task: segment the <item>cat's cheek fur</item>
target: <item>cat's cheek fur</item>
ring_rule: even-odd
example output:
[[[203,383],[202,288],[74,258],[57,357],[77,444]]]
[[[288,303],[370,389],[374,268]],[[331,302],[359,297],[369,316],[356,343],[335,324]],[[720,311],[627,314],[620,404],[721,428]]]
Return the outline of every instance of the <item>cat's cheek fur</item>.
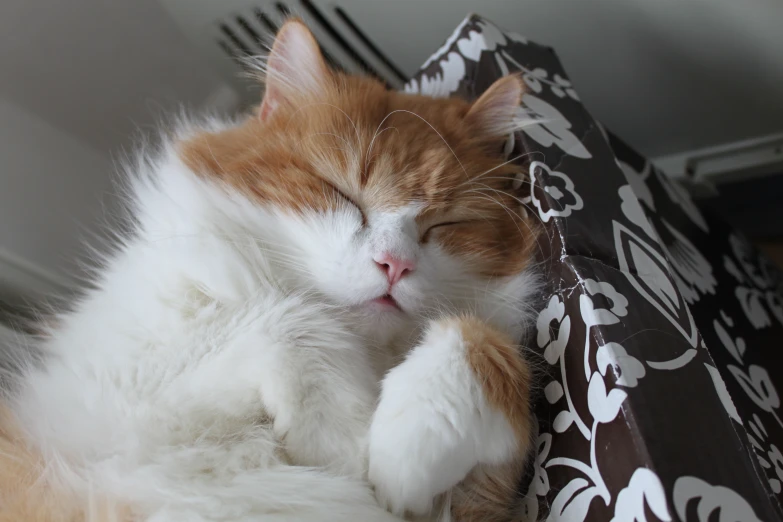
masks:
[[[384,293],[387,287],[386,277],[372,262],[372,255],[366,239],[366,231],[362,230],[360,218],[351,208],[340,208],[327,212],[310,212],[295,214],[278,210],[278,222],[288,244],[294,249],[295,261],[300,263],[299,277],[305,275],[317,289],[338,303],[350,305],[357,305],[373,299]]]
[[[390,371],[383,381],[381,397],[372,422],[369,435],[369,479],[374,486],[380,503],[396,514],[410,513],[424,515],[431,512],[435,498],[460,483],[478,464],[497,465],[523,458],[529,446],[530,415],[527,397],[530,375],[525,362],[509,339],[478,319],[460,316],[432,322],[422,341],[401,364]]]

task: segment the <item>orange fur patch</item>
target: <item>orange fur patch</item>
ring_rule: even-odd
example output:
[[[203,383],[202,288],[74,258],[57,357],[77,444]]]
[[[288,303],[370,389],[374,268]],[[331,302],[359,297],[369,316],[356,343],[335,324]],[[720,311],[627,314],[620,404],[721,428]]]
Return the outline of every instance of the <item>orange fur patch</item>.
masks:
[[[458,522],[511,522],[520,520],[519,511],[521,504],[522,496],[519,491],[520,482],[524,474],[524,457],[519,457],[508,463],[496,466],[481,465],[476,468],[458,485],[452,490],[451,499],[451,513],[454,520]]]
[[[253,200],[298,212],[330,210],[351,202],[361,208],[365,216],[372,211],[391,210],[413,202],[423,206],[418,219],[421,241],[436,241],[451,253],[465,258],[477,273],[486,276],[501,276],[519,273],[529,261],[537,232],[533,222],[519,213],[519,194],[512,190],[512,180],[521,167],[504,161],[501,153],[505,136],[484,136],[476,125],[470,126],[471,104],[461,99],[436,99],[390,91],[373,79],[327,73],[320,94],[296,97],[295,103],[280,106],[264,120],[253,115],[238,127],[220,132],[199,134],[180,144],[180,153],[186,164],[200,176],[222,182]],[[430,226],[450,223],[427,232]]]
[[[525,454],[530,443],[531,423],[530,401],[529,397],[531,381],[531,372],[518,347],[510,339],[482,321],[472,317],[463,317],[456,320],[467,348],[467,359],[483,388],[484,393],[489,403],[504,414],[520,439],[520,452]]]
[[[12,413],[7,407],[0,405],[0,522],[134,522],[129,510],[101,498],[87,499],[58,487],[47,478],[43,461],[40,455],[30,448],[19,430]]]
[[[522,497],[519,488],[531,442],[532,415],[529,396],[532,374],[518,347],[507,337],[476,317],[464,316],[444,320],[451,325],[458,328],[465,343],[467,360],[483,390],[485,396],[490,405],[505,415],[516,434],[519,446],[515,455],[507,462],[500,465],[479,465],[459,484],[451,492],[451,515],[456,522],[510,522],[518,520]]]

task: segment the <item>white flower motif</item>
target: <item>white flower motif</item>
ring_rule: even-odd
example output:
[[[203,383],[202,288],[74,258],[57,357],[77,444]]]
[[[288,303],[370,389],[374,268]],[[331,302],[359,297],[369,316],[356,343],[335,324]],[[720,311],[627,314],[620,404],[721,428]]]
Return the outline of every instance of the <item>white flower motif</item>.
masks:
[[[748,502],[734,491],[723,486],[714,486],[699,478],[691,476],[683,476],[674,481],[673,502],[678,517],[682,520],[686,520],[686,513],[689,503],[695,500],[698,504],[698,521],[703,522],[713,520],[712,516],[717,510],[719,514],[717,520],[724,522],[761,522]]]
[[[620,168],[637,197],[653,210],[655,210],[655,202],[652,193],[646,183],[646,180],[649,176],[651,169],[649,162],[645,162],[642,172],[638,172],[625,162],[616,158],[616,163]]]
[[[456,52],[452,52],[438,62],[442,70],[431,77],[424,74],[421,75],[419,81],[413,79],[405,85],[404,92],[409,93],[417,93],[436,98],[440,98],[447,97],[458,89],[460,83],[465,75],[465,65],[464,58]]]
[[[579,97],[573,88],[570,81],[556,73],[550,81],[548,71],[540,67],[534,69],[530,69],[521,64],[506,52],[502,51],[495,56],[504,74],[508,74],[507,62],[523,73],[523,79],[529,88],[536,93],[541,93],[543,89],[543,84],[549,85],[552,91],[557,97],[562,98],[567,96],[579,102]]]
[[[735,290],[735,294],[748,320],[754,328],[759,329],[771,326],[772,322],[763,304],[764,294],[761,290],[754,288],[749,288],[745,286],[737,286]]]
[[[704,363],[713,381],[717,393],[729,417],[741,425],[742,421],[725,384],[725,382],[721,376],[718,369],[706,363]]]
[[[728,365],[729,370],[748,396],[758,407],[767,412],[772,412],[780,407],[780,399],[774,384],[767,371],[763,367],[756,365],[750,365],[746,374],[741,368],[734,365]]]
[[[637,468],[632,475],[628,485],[618,495],[615,505],[614,515],[611,522],[646,522],[645,505],[659,520],[667,522],[672,519],[667,505],[666,496],[661,480],[654,472],[646,468]]]
[[[537,182],[548,196],[548,210],[544,210],[541,202],[538,198],[535,190],[531,190],[532,201],[538,212],[543,222],[548,222],[553,216],[568,217],[572,212],[583,208],[583,201],[581,197],[574,189],[573,181],[565,174],[555,171],[551,171],[547,165],[538,161],[533,161],[529,167],[529,171],[531,187],[535,187]]]
[[[744,364],[743,361],[744,354],[746,350],[746,344],[743,338],[739,337],[734,340],[721,323],[717,319],[713,321],[713,326],[716,334],[724,346],[724,347],[734,358],[739,364]],[[725,321],[729,326],[733,326],[733,321]]]
[[[404,93],[418,93],[433,97],[446,97],[457,90],[460,82],[465,77],[465,58],[478,62],[483,51],[493,51],[499,45],[506,45],[508,39],[498,28],[484,20],[478,20],[476,24],[479,30],[470,30],[467,35],[462,36],[463,29],[474,18],[466,17],[438,50],[420,67],[424,69],[438,59],[441,71],[430,77],[425,74],[421,75],[419,80],[413,79],[404,86]],[[510,39],[524,43],[524,39],[517,35],[509,35]],[[455,43],[459,52],[455,51],[447,52]]]
[[[523,79],[530,89],[539,94],[543,89],[542,84],[542,80],[546,80],[548,73],[545,69],[539,67],[534,69],[527,72],[523,75]]]
[[[553,295],[550,300],[546,308],[540,312],[537,321],[537,343],[540,348],[545,348],[544,357],[548,363],[553,365],[557,363],[565,348],[570,335],[570,318],[565,315],[565,305],[557,295]],[[557,337],[553,339],[552,336],[553,330],[557,330]]]
[[[689,239],[669,224],[666,220],[662,218],[661,222],[668,232],[675,240],[668,245],[661,243],[674,270],[675,279],[681,292],[688,303],[692,304],[698,300],[700,295],[715,294],[717,282],[713,274],[712,267],[708,260],[696,249]]]
[[[606,387],[603,379],[597,371],[592,376],[589,383],[587,395],[588,401],[588,408],[595,421],[601,423],[608,423],[613,421],[618,415],[623,402],[628,397],[625,391],[616,388],[611,390],[607,393]]]
[[[588,159],[593,156],[570,130],[571,124],[556,108],[545,101],[531,94],[524,94],[522,102],[526,109],[520,110],[518,119],[525,123],[529,122],[532,117],[538,123],[534,125],[519,125],[529,137],[545,147],[555,145],[569,155],[584,159]]]
[[[694,246],[689,239],[672,226],[664,219],[660,220],[665,230],[672,239],[668,245],[660,240],[658,234],[641,204],[640,199],[654,211],[655,207],[652,195],[644,180],[649,175],[650,163],[645,163],[645,172],[638,173],[627,164],[619,161],[617,162],[629,182],[618,190],[622,202],[621,209],[628,220],[641,228],[652,241],[656,243],[664,250],[673,269],[672,276],[684,299],[691,304],[699,300],[701,294],[714,294],[717,286],[711,264]]]
[[[639,200],[639,195],[635,187],[629,184],[621,186],[617,191],[621,199],[621,209],[627,219],[639,227],[652,239],[657,242],[657,235],[653,226],[647,216]]]
[[[648,241],[617,220],[612,221],[615,239],[615,246],[621,271],[636,291],[658,310],[688,341],[695,350],[698,344],[698,332],[688,306],[676,288],[672,278],[669,263],[665,256],[650,245]],[[692,359],[696,352],[692,352],[684,359],[678,358],[669,362],[673,364],[678,361],[684,365]],[[675,366],[668,366],[668,370],[675,369]]]
[[[644,377],[646,373],[645,367],[639,360],[632,356],[628,355],[624,347],[618,343],[610,342],[599,347],[596,356],[596,360],[600,373],[605,376],[609,366],[611,366],[616,377],[616,384],[628,387],[635,387],[640,379]]]
[[[507,40],[504,34],[495,26],[483,20],[476,22],[481,32],[471,30],[466,37],[460,38],[457,42],[457,47],[462,55],[474,61],[478,61],[483,51],[493,51],[499,46],[507,45]]]
[[[560,411],[553,422],[552,427],[557,433],[562,433],[566,431],[576,419],[576,414],[571,411],[571,410],[568,409]]]
[[[773,444],[770,444],[770,449],[767,453],[767,456],[773,467],[777,476],[777,480],[771,478],[769,481],[771,487],[775,493],[781,493],[781,481],[783,481],[783,455],[777,447]]]
[[[768,449],[762,446],[762,443],[768,443],[768,433],[761,420],[755,412],[747,425],[750,429],[746,433],[756,454],[757,459],[760,465],[766,470],[768,483],[774,493],[780,493],[782,489],[783,475],[783,456],[775,444],[769,444]]]
[[[771,291],[767,291],[766,296],[767,303],[770,309],[777,320],[783,325],[783,299],[779,293],[773,290],[769,290]]]
[[[675,203],[679,204],[682,209],[685,213],[699,228],[705,232],[709,232],[708,224],[696,205],[693,202],[688,192],[678,183],[669,179],[666,175],[656,170],[655,171],[660,182],[671,200]]]
[[[552,87],[552,92],[557,96],[561,98],[567,95],[573,99],[579,101],[579,97],[573,88],[571,82],[567,79],[562,77],[557,73],[552,77],[555,83]]]
[[[522,510],[523,520],[537,521],[539,508],[537,496],[546,496],[549,492],[550,488],[548,474],[544,467],[544,463],[548,456],[551,446],[553,436],[549,433],[543,433],[538,435],[536,442],[537,451],[534,463],[534,474],[523,501]]]
[[[553,436],[549,433],[544,433],[539,435],[537,442],[537,453],[534,465],[534,476],[532,482],[536,495],[540,496],[544,496],[548,493],[550,488],[548,475],[546,470],[543,466],[548,456],[551,446]]]
[[[597,282],[592,279],[587,279],[582,282],[584,287],[588,293],[580,295],[580,310],[583,320],[588,327],[599,325],[607,325],[614,324],[619,322],[619,317],[625,317],[627,314],[628,299],[620,293],[608,282]],[[590,296],[595,297],[601,295],[610,301],[610,308],[595,307],[594,301]]]
[[[554,404],[562,398],[564,391],[562,386],[559,381],[553,380],[546,386],[544,390],[545,396],[547,400],[550,404]]]
[[[538,520],[539,506],[539,502],[537,497],[528,490],[522,502],[520,517],[521,520],[529,520],[533,521]]]
[[[582,522],[586,519],[592,500],[600,494],[598,488],[590,485],[588,481],[580,477],[576,477],[566,484],[557,494],[552,502],[549,515],[545,522]]]

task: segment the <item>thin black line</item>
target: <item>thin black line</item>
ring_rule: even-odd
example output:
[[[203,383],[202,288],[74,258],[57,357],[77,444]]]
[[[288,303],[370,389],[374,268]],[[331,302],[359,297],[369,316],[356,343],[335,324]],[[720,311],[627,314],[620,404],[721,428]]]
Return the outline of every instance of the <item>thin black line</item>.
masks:
[[[252,55],[253,53],[237,35],[225,24],[220,24],[220,29],[228,39],[229,38],[236,48],[240,50],[243,54],[248,55]]]
[[[222,40],[217,40],[217,42],[220,47],[226,54],[226,55],[241,67],[246,69],[246,65],[242,61],[237,55],[234,49],[226,42]]]
[[[299,0],[303,6],[323,28],[345,51],[361,68],[369,74],[385,82],[385,79],[364,60],[349,43],[332,25],[326,18],[310,0]]]
[[[337,15],[353,32],[376,57],[381,61],[403,82],[407,82],[408,78],[366,35],[355,23],[350,16],[339,6],[334,9]]]
[[[291,11],[289,7],[284,4],[280,2],[276,2],[275,5],[276,8],[281,15],[286,18],[290,16],[291,15]]]
[[[256,17],[272,34],[276,34],[279,28],[264,12],[257,8],[253,11]]]
[[[237,16],[236,19],[237,24],[249,35],[260,49],[266,50],[266,46],[263,38],[242,16]]]

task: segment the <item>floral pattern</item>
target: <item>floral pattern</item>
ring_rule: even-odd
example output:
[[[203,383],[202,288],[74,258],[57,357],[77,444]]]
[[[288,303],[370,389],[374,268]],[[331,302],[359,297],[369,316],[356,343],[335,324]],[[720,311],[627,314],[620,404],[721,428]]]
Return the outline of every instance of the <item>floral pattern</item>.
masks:
[[[644,365],[632,356],[628,355],[624,347],[618,343],[610,342],[599,347],[597,351],[596,358],[599,369],[602,375],[606,375],[608,368],[612,368],[616,378],[616,384],[622,386],[635,387],[640,379],[645,376],[646,372]]]
[[[734,293],[748,321],[757,329],[767,328],[773,325],[773,318],[783,326],[783,299],[769,273],[770,269],[761,259],[757,259],[747,242],[742,240],[737,234],[730,234],[729,243],[732,255],[724,254],[724,268],[737,282]]]
[[[778,448],[774,443],[770,443],[768,439],[769,435],[763,423],[758,415],[754,414],[748,423],[749,429],[748,437],[756,452],[758,461],[762,467],[768,471],[768,482],[771,489],[774,493],[781,493],[781,485],[783,482],[783,456]]]
[[[698,522],[708,522],[711,518],[712,513],[717,511],[719,515],[718,522],[761,522],[748,502],[731,489],[721,486],[714,486],[699,478],[690,476],[685,476],[680,478],[675,482],[673,499],[676,511],[680,519],[684,520],[688,504],[694,502],[698,504]]]
[[[571,124],[555,107],[544,100],[531,94],[526,94],[522,97],[523,108],[519,113],[519,120],[533,120],[540,123],[536,125],[523,126],[524,133],[544,147],[555,145],[565,153],[579,158],[588,159],[593,156],[585,146],[576,136],[571,129]]]
[[[672,520],[668,509],[663,486],[657,475],[647,468],[638,468],[633,474],[627,487],[619,493],[615,507],[615,512],[611,522],[646,522],[645,506],[660,520],[666,522]]]
[[[581,104],[573,86],[551,50],[508,32],[477,16],[469,16],[406,86],[406,91],[439,96],[477,96],[498,77],[518,71],[529,89],[514,117],[528,124],[506,141],[505,157],[523,156],[517,161],[527,176],[513,181],[515,189],[528,182],[522,203],[539,218],[548,233],[544,241],[552,254],[545,269],[548,293],[536,321],[533,348],[548,366],[537,411],[540,423],[520,520],[644,522],[677,520],[735,522],[783,519],[779,496],[783,487],[783,427],[780,417],[780,378],[766,360],[769,343],[783,336],[782,277],[740,237],[702,212],[681,188],[592,119]]]
[[[542,188],[547,200],[546,209],[539,198],[535,194],[536,190],[531,190],[531,196],[532,202],[537,210],[542,221],[546,223],[554,216],[568,217],[572,212],[583,208],[583,201],[574,188],[574,184],[568,176],[560,172],[552,171],[545,163],[535,161],[530,164],[529,171],[530,186],[538,186]]]

